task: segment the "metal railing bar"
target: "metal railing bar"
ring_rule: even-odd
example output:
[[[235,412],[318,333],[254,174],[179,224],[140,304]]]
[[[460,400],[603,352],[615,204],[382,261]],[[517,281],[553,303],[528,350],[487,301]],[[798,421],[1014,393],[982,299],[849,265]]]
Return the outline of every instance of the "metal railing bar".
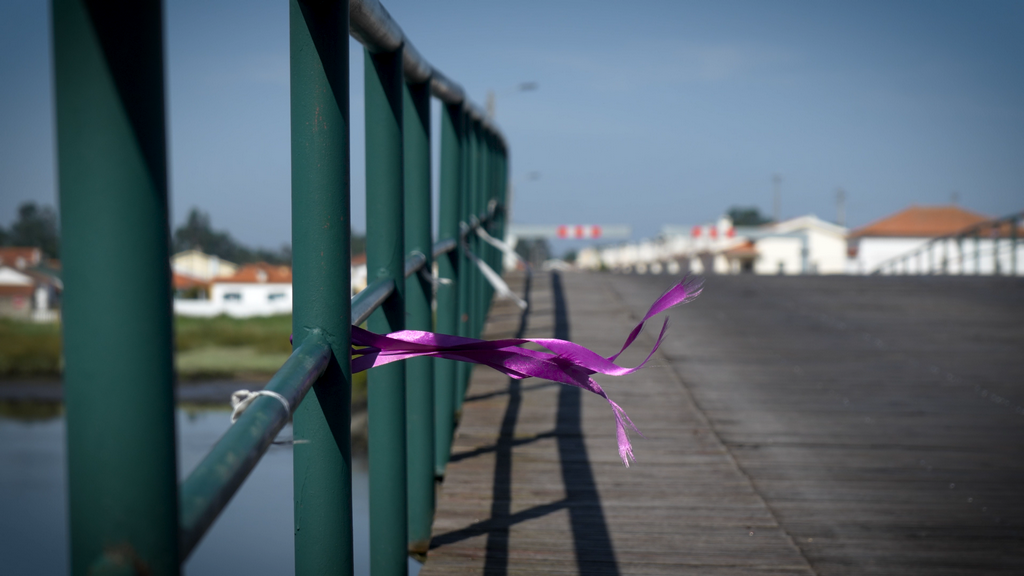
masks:
[[[352,325],[360,325],[394,292],[394,282],[388,279],[379,279],[369,285],[353,297],[351,306],[352,320]],[[409,256],[404,263],[404,277],[408,277],[420,270],[426,262],[425,255],[416,253]],[[460,223],[461,236],[468,234],[491,219],[491,214],[482,218],[471,217],[472,224]],[[453,238],[435,243],[433,250],[433,257],[455,250],[457,243]]]
[[[382,305],[395,290],[395,284],[393,279],[386,278],[382,278],[374,281],[352,298],[351,310],[352,324],[357,326],[365,322],[374,311]]]
[[[326,339],[318,332],[314,332],[299,345],[284,364],[270,380],[265,388],[278,393],[288,401],[291,410],[287,410],[277,399],[265,397],[256,399],[213,447],[209,453],[180,485],[179,558],[185,560],[261,458],[276,436],[290,419],[294,410],[326,367],[332,355],[331,348]]]
[[[291,414],[326,367],[331,355],[330,344],[318,333],[314,333],[295,350],[264,388],[280,393],[289,403],[292,411],[285,415],[282,404],[272,398],[259,398],[218,441],[203,460],[180,486],[180,560],[185,560],[261,458],[275,437],[291,418]],[[382,277],[351,298],[352,325],[360,325],[395,292],[395,282]],[[427,258],[419,252],[407,257],[404,267],[405,278],[414,274],[424,266]],[[490,206],[487,214],[481,218],[470,216],[471,224],[461,223],[462,236],[468,234],[491,219],[496,210]],[[454,238],[434,244],[434,256],[454,250],[458,245]]]
[[[403,70],[405,78],[411,83],[429,82],[432,95],[447,104],[464,105],[471,116],[481,121],[488,130],[494,133],[505,148],[506,142],[502,133],[489,119],[486,113],[466,97],[463,88],[435,68],[421,55],[381,3],[377,0],[349,0],[350,34],[372,52],[392,52],[403,46]]]
[[[437,242],[433,247],[433,257],[436,258],[441,255],[455,250],[457,246],[457,240],[450,238],[449,239]]]
[[[420,252],[415,252],[406,259],[404,266],[404,278],[407,278],[419,271],[426,263],[426,256]]]
[[[470,222],[472,223],[460,222],[459,225],[461,238],[474,231],[479,227],[489,222],[493,216],[493,210],[492,213],[483,218],[478,218],[471,215]],[[434,244],[433,251],[433,258],[456,249],[458,244],[456,240],[451,238],[446,240],[440,241]]]

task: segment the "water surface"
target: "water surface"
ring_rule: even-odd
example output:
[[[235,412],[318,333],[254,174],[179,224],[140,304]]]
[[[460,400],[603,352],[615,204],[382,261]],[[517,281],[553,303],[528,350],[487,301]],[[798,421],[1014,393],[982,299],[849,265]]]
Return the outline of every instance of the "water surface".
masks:
[[[0,559],[5,574],[48,575],[68,572],[68,554],[65,443],[64,417],[56,410],[32,410],[30,417],[0,416]],[[191,576],[238,574],[292,574],[294,570],[292,497],[292,451],[290,445],[273,445],[185,564],[184,574]],[[183,477],[193,469],[230,424],[228,411],[206,409],[178,409],[177,418],[179,474]],[[368,574],[368,478],[365,458],[353,458],[353,494],[355,574]],[[282,430],[280,438],[291,439],[291,425]],[[418,565],[410,560],[410,574],[418,573]]]

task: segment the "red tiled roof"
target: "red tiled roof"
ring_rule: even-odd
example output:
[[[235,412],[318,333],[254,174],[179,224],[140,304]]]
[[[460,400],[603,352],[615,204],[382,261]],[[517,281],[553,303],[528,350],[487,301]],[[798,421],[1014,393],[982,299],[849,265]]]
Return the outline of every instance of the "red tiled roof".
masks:
[[[40,248],[28,247],[0,247],[0,264],[16,268],[20,268],[36,266],[41,262],[42,254]],[[19,266],[19,258],[22,260]]]
[[[989,217],[954,206],[918,206],[914,205],[904,210],[855,230],[850,234],[850,238],[867,237],[935,237],[953,234],[971,226],[990,220]]]
[[[276,266],[262,262],[260,263],[243,265],[233,276],[215,279],[215,283],[292,283],[292,272],[290,267],[286,266]]]
[[[31,297],[35,290],[35,286],[17,285],[0,285],[0,297]]]
[[[756,257],[758,253],[754,246],[753,242],[748,240],[725,251],[724,254],[728,257],[740,258],[749,257]]]
[[[201,279],[195,278],[191,276],[177,272],[172,272],[172,284],[174,289],[179,290],[186,290],[198,287],[203,287],[207,286],[207,283]]]

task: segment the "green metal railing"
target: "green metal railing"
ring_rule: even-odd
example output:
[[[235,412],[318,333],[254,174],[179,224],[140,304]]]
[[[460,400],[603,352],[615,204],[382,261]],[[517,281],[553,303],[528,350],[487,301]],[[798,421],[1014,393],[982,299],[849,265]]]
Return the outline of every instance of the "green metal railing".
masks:
[[[1024,219],[1024,211],[973,225],[953,234],[936,237],[909,251],[881,262],[871,273],[875,275],[895,275],[916,274],[939,275],[1006,275],[1015,276],[1024,274],[1021,264],[1021,245],[1019,235],[1021,223]]]
[[[493,292],[480,273],[470,267],[463,245],[496,268],[501,253],[478,240],[472,229],[482,225],[491,235],[504,236],[508,148],[501,134],[454,84],[422,58],[377,0],[290,1],[293,290],[293,353],[266,386],[288,401],[258,397],[181,485],[176,481],[173,354],[161,3],[155,0],[115,3],[84,0],[53,0],[53,26],[61,218],[64,238],[64,337],[71,550],[71,571],[76,574],[175,574],[289,419],[293,420],[296,574],[352,573],[350,325],[368,321],[371,331],[385,332],[406,328],[479,336]],[[371,569],[375,575],[406,573],[406,555],[427,552],[433,515],[435,482],[443,476],[470,371],[466,364],[424,358],[372,369],[369,374]],[[350,299],[349,121],[349,33],[365,46],[368,288]],[[441,99],[440,210],[436,242],[431,243],[430,97]],[[428,276],[436,263],[440,282]]]

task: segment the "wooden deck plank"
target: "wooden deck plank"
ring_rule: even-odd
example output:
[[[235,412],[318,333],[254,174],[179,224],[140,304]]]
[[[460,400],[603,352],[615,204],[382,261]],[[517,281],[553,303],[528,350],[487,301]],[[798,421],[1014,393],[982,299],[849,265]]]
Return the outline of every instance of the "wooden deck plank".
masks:
[[[516,400],[514,431],[502,436],[501,423],[510,409],[509,380],[487,369],[476,368],[453,449],[453,458],[441,493],[434,528],[434,543],[422,575],[441,574],[809,574],[807,563],[687,395],[671,367],[664,362],[629,377],[598,380],[641,427],[648,439],[634,438],[638,463],[626,470],[618,459],[612,411],[604,400],[584,394],[578,415],[566,414],[560,386],[532,380],[523,381]],[[610,286],[582,286],[583,277],[562,276],[568,311],[568,326],[573,340],[607,354],[616,351],[635,321]],[[533,282],[527,336],[552,337],[559,328],[558,305],[548,275],[539,275]],[[514,328],[509,311],[498,304],[492,317],[500,320],[489,325],[487,338],[507,337]],[[500,460],[510,457],[510,469],[494,477]],[[643,359],[639,349],[622,357],[625,364]],[[638,347],[653,344],[644,336]]]
[[[521,383],[515,406],[515,426],[503,435],[501,425],[510,408],[507,379],[485,369],[476,369],[434,526],[434,547],[422,574],[928,574],[1024,573],[1024,294],[1024,284],[1012,278],[823,278],[712,277],[702,298],[674,313],[670,336],[651,365],[631,377],[598,379],[648,436],[634,441],[638,462],[626,471],[618,461],[610,409],[599,397],[582,397],[582,411],[569,422],[559,421],[560,387],[532,380]],[[627,330],[669,283],[662,277],[566,274],[562,276],[572,339],[602,353],[615,352]],[[534,286],[529,335],[548,337],[561,328],[550,283],[539,276]],[[516,328],[516,312],[500,305],[493,311],[489,337],[507,336]],[[623,364],[637,363],[650,340],[642,338],[637,350],[622,356]],[[583,492],[566,484],[591,483]]]
[[[690,308],[673,315],[684,328],[662,348],[723,441],[818,574],[943,574],[1024,573],[1024,359],[1024,284],[1014,279],[944,278],[721,278],[710,278],[705,295]],[[612,282],[635,314],[665,283],[621,277]]]

